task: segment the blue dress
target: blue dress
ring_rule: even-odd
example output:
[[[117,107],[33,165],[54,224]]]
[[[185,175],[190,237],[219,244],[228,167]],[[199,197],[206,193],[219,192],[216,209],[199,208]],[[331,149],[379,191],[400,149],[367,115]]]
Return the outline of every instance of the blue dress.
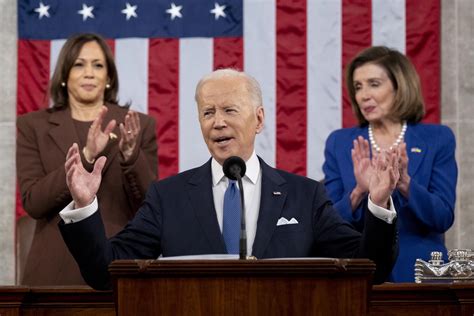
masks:
[[[457,167],[455,159],[455,138],[451,130],[444,125],[420,124],[409,124],[405,136],[408,158],[408,173],[411,178],[408,201],[399,191],[395,190],[392,196],[398,216],[397,221],[399,233],[399,255],[391,274],[390,281],[395,282],[414,282],[414,265],[417,258],[429,260],[431,251],[441,251],[445,260],[447,260],[446,248],[444,241],[444,234],[451,226],[454,220],[455,194],[457,178]],[[364,126],[337,130],[330,134],[326,142],[324,170],[326,188],[330,197],[334,203],[335,209],[339,211],[342,217],[351,223],[360,230],[363,226],[364,214],[360,205],[353,213],[350,202],[350,195],[356,184],[351,155],[354,140],[360,135],[368,140],[368,127]],[[366,197],[362,203],[366,203]]]

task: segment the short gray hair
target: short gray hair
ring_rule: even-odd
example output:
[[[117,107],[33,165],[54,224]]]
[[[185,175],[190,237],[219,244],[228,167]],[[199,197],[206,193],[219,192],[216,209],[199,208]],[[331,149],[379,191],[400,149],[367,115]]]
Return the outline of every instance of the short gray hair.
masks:
[[[222,78],[237,77],[244,78],[247,86],[247,90],[254,106],[256,108],[259,106],[263,106],[262,101],[262,94],[260,86],[257,80],[251,76],[244,72],[236,69],[230,68],[222,68],[214,71],[202,77],[196,86],[195,97],[196,102],[198,102],[199,93],[203,85],[208,81]]]

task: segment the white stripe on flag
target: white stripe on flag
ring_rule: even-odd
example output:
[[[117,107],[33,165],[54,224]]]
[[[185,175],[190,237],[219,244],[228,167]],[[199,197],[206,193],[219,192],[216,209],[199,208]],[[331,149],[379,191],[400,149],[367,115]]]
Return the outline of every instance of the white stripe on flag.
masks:
[[[262,157],[270,166],[275,166],[276,156],[276,21],[276,5],[274,0],[264,1],[244,0],[244,70],[258,81],[261,86],[263,103],[265,111],[265,126],[262,132],[257,136],[255,146],[256,154]]]
[[[50,46],[50,77],[51,79],[53,74],[56,66],[57,60],[59,56],[60,51],[66,41],[66,39],[60,39],[56,40],[52,40]]]
[[[307,80],[307,94],[308,98],[307,113],[307,176],[320,181],[324,176],[322,170],[322,165],[324,161],[324,149],[325,141],[330,132],[342,127],[341,64],[341,27],[342,13],[341,0],[328,0],[324,1],[308,1],[307,14],[307,57],[308,61]]]
[[[194,98],[196,85],[201,77],[211,72],[213,68],[213,40],[205,38],[189,38],[180,40],[179,64],[179,172],[199,166],[205,162],[210,158],[210,154],[204,141],[202,135],[200,128],[196,103]]]
[[[406,7],[405,0],[372,0],[372,45],[385,45],[398,50],[403,53],[405,52],[406,24]]]
[[[144,113],[148,113],[148,39],[131,38],[129,39],[117,39],[115,42],[115,57],[119,80],[119,101],[121,105],[131,102],[131,109]]]

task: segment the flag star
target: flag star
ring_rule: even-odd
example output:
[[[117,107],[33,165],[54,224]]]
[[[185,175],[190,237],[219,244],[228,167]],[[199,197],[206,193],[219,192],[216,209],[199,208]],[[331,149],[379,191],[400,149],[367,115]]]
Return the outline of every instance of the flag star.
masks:
[[[83,17],[83,21],[87,20],[87,18],[94,18],[94,16],[92,12],[94,8],[93,6],[88,7],[87,5],[83,3],[82,6],[82,10],[80,10],[79,9],[78,14],[81,14]]]
[[[224,11],[226,7],[225,5],[220,6],[218,3],[215,3],[214,9],[210,10],[210,14],[211,13],[215,15],[215,20],[218,20],[220,16],[221,17],[225,18],[226,16],[225,12]]]
[[[131,17],[133,17],[137,18],[137,12],[136,14],[137,5],[130,5],[127,1],[126,6],[126,8],[121,11],[121,13],[126,14],[126,18],[127,22]]]
[[[177,17],[182,18],[182,16],[181,12],[180,12],[183,7],[182,5],[178,6],[177,6],[173,3],[171,3],[171,8],[166,10],[166,13],[170,14],[171,20],[173,20]]]
[[[36,12],[39,14],[39,19],[42,19],[43,16],[45,16],[49,18],[50,16],[48,11],[50,7],[50,5],[44,5],[40,0],[39,7],[34,10]]]

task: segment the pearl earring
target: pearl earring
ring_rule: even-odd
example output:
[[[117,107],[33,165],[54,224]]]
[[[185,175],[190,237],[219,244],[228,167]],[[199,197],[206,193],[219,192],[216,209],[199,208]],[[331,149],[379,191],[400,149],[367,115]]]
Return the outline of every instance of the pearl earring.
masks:
[[[109,89],[111,87],[110,84],[107,83],[105,87],[107,88],[105,89]]]
[[[61,86],[64,87],[66,86],[66,83],[65,82],[61,82]]]

